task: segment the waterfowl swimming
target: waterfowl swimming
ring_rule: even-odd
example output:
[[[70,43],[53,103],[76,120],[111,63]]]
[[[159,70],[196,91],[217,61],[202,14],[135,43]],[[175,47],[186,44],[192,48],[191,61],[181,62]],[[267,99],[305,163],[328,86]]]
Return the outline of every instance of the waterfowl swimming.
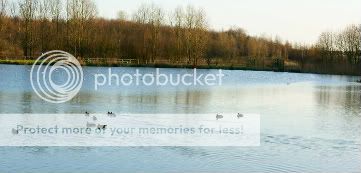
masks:
[[[113,112],[109,112],[108,110],[108,116],[116,117],[114,116],[116,116]]]
[[[223,115],[217,114],[216,117],[217,121],[218,120],[223,118]]]
[[[238,112],[237,118],[241,118],[245,116],[244,115],[239,113]]]
[[[102,130],[106,129],[107,125],[102,125],[98,124],[97,127],[97,129],[104,129]]]
[[[86,111],[85,114],[85,116],[89,116],[90,115],[89,112]]]

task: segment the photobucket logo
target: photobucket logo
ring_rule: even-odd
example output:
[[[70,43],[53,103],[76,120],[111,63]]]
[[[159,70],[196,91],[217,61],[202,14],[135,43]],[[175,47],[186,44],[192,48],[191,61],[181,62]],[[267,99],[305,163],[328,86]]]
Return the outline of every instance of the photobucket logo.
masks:
[[[110,86],[114,85],[119,86],[151,86],[155,87],[160,86],[214,86],[218,85],[218,86],[222,85],[224,75],[222,70],[220,70],[216,73],[211,73],[203,74],[205,73],[200,73],[194,68],[192,72],[188,71],[187,73],[179,74],[172,73],[166,72],[162,72],[161,69],[156,68],[154,72],[141,73],[138,68],[134,73],[114,73],[110,67],[106,74],[98,74],[100,73],[94,75],[94,89],[97,90],[101,87],[106,85]]]
[[[56,50],[54,51],[50,51],[40,56],[34,63],[31,69],[30,78],[31,84],[33,89],[38,96],[44,100],[53,103],[63,103],[68,101],[72,99],[78,93],[82,86],[83,80],[83,72],[80,64],[74,56],[68,53],[63,51]]]

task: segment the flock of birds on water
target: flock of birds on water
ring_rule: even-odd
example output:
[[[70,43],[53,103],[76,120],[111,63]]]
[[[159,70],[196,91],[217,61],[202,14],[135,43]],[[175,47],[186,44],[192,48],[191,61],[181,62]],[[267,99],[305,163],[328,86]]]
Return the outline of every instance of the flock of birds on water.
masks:
[[[97,129],[106,129],[107,125],[103,125],[99,124],[96,125],[95,123],[91,123],[87,122],[87,127],[97,127]],[[107,115],[110,117],[116,117],[116,114],[112,112],[109,112],[108,110]],[[224,117],[223,115],[219,114],[216,115],[216,120],[223,119]],[[244,115],[240,113],[239,113],[238,112],[237,117],[239,119],[244,117]],[[87,111],[86,110],[85,115],[86,117],[90,117],[90,113]],[[93,116],[93,121],[97,121],[97,117],[95,116]]]
[[[107,126],[106,124],[99,124],[91,123],[87,122],[86,127],[87,125],[87,128],[95,127],[100,130],[104,130],[108,127]],[[110,117],[116,117],[116,114],[112,112],[109,112],[108,110],[107,115]],[[219,114],[216,115],[216,120],[223,119],[224,117],[223,115]],[[237,117],[239,119],[244,117],[244,115],[240,113],[239,113],[238,112]],[[18,134],[19,133],[16,129],[12,129],[12,133],[14,134]],[[91,116],[89,112],[87,111],[86,110],[85,115],[86,117],[90,117]],[[96,116],[92,116],[92,120],[95,121],[97,121],[98,120]]]
[[[88,128],[92,127],[96,127],[98,129],[103,129],[103,130],[107,128],[107,125],[103,124],[99,124],[91,123],[87,122],[87,126]],[[110,117],[116,117],[116,114],[112,112],[108,111],[107,114]],[[219,114],[216,115],[216,120],[223,119],[224,117],[223,115]],[[237,117],[239,119],[244,117],[244,115],[240,113],[239,113],[238,112]],[[12,133],[14,134],[18,134],[19,132],[18,130],[14,129],[12,129]],[[90,113],[87,111],[86,110],[85,115],[86,117],[90,117]],[[93,121],[97,121],[97,117],[95,116],[92,117]],[[361,83],[361,79],[356,81],[357,83]]]
[[[216,115],[216,120],[222,119],[225,117],[223,115],[219,114]],[[244,115],[240,113],[239,113],[238,112],[237,117],[239,119],[244,117]]]
[[[104,129],[103,130],[107,128],[107,125],[103,124],[99,124],[91,123],[87,122],[87,126],[88,128],[93,127],[95,127],[100,130],[100,129]],[[108,110],[107,115],[110,117],[116,117],[116,114],[112,112],[109,112]],[[90,113],[87,111],[86,110],[85,115],[86,117],[90,117]],[[93,121],[97,121],[98,120],[96,116],[92,116]]]

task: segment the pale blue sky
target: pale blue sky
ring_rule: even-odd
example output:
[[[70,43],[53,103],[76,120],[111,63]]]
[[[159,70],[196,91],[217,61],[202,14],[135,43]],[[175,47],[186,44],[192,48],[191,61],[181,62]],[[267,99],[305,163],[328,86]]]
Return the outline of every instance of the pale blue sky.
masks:
[[[279,36],[284,40],[288,40],[296,42],[310,43],[316,41],[319,34],[323,31],[336,31],[352,23],[357,24],[361,24],[361,0],[221,0],[130,0],[97,0],[99,15],[108,18],[114,18],[119,10],[125,11],[129,14],[136,10],[139,5],[143,3],[154,3],[160,6],[168,12],[178,6],[186,6],[189,4],[202,8],[206,11],[210,27],[217,30],[226,29],[232,26],[238,26],[244,28],[250,35],[260,35],[265,34],[269,36]]]

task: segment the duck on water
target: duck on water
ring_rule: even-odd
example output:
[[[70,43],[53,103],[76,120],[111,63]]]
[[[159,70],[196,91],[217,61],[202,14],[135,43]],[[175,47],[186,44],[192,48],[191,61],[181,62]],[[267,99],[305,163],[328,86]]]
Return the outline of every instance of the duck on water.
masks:
[[[216,120],[222,119],[223,117],[223,115],[219,114],[216,115]]]
[[[243,118],[245,116],[243,114],[239,113],[237,115],[238,120],[239,118]]]
[[[107,115],[111,117],[116,117],[116,114],[112,112],[109,112],[108,110]]]

